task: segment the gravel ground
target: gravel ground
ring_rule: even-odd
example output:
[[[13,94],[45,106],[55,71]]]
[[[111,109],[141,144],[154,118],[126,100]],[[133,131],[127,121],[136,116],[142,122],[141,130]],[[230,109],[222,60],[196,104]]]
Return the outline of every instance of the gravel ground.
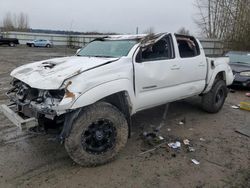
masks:
[[[246,91],[238,90],[234,93],[230,93],[222,110],[217,114],[208,114],[200,110],[200,99],[196,97],[170,104],[169,112],[160,133],[165,138],[166,142],[181,141],[188,138],[196,151],[188,152],[186,147],[182,144],[180,149],[174,150],[165,145],[151,152],[141,155],[139,154],[149,148],[140,137],[141,133],[145,131],[150,131],[161,123],[165,105],[138,113],[133,118],[132,135],[124,149],[115,161],[105,165],[93,168],[84,168],[74,164],[65,151],[64,146],[57,142],[54,135],[33,135],[19,130],[0,113],[0,187],[100,187],[104,188],[117,187],[131,187],[135,188],[144,187],[174,187],[194,187],[198,188],[207,187],[250,187],[250,138],[239,134],[234,131],[239,127],[250,126],[250,112],[231,108],[231,105],[237,104],[241,101],[250,101],[245,95]],[[10,79],[9,72],[16,67],[34,61],[74,54],[76,50],[61,48],[31,48],[20,46],[15,48],[5,47],[0,47],[0,103],[7,103],[7,98],[3,95],[8,90]],[[197,165],[192,163],[191,159],[197,159],[201,164]],[[178,122],[185,119],[185,124],[179,126]]]

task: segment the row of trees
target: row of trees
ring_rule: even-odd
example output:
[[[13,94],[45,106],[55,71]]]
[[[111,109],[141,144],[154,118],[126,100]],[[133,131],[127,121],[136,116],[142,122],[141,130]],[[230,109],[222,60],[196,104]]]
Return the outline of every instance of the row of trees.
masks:
[[[2,31],[28,31],[29,29],[29,22],[28,15],[24,13],[21,13],[17,15],[15,14],[11,14],[9,11],[4,17],[2,21]]]
[[[250,0],[196,0],[196,6],[199,12],[198,18],[195,20],[203,35],[208,38],[216,38],[221,39],[224,41],[229,42],[230,48],[237,50],[250,50]]]

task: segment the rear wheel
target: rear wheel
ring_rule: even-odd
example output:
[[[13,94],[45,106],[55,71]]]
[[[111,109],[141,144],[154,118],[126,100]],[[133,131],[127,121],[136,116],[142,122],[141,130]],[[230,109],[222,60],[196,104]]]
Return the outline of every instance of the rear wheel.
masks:
[[[15,47],[15,43],[11,42],[9,44],[10,47]]]
[[[52,46],[49,44],[47,44],[46,47],[49,48]]]
[[[202,106],[204,110],[210,113],[216,113],[220,111],[224,104],[225,100],[227,96],[227,89],[226,84],[224,80],[220,80],[216,81],[211,90],[203,96],[202,97]]]
[[[34,47],[36,45],[32,44],[31,43],[30,47]]]
[[[121,150],[126,144],[128,136],[128,127],[127,122],[124,116],[117,108],[110,104],[104,102],[100,102],[88,107],[84,108],[78,117],[74,122],[69,136],[65,140],[65,146],[66,150],[71,158],[77,163],[83,166],[95,166],[103,164],[108,162],[114,159]]]

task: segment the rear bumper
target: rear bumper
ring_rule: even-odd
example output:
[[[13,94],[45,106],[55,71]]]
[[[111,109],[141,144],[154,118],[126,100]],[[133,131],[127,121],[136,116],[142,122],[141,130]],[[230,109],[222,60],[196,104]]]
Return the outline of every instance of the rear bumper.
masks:
[[[0,110],[14,125],[18,127],[22,130],[29,129],[29,128],[37,126],[37,119],[32,117],[33,118],[27,118],[27,119],[20,116],[18,114],[15,109],[16,109],[16,105],[0,105]]]

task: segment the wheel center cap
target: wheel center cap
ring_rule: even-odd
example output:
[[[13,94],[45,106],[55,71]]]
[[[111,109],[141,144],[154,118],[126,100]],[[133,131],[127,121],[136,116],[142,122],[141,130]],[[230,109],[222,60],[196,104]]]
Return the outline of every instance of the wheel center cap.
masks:
[[[102,140],[104,136],[103,133],[103,131],[101,131],[97,130],[95,133],[96,139],[98,140]]]

